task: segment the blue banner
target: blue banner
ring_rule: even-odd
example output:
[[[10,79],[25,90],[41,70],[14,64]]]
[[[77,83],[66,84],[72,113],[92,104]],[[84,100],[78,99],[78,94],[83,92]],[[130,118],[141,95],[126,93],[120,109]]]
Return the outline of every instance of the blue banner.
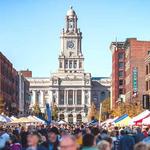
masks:
[[[52,113],[51,115],[51,109],[48,103],[46,105],[47,117],[48,117],[47,120],[48,124],[50,124],[52,119],[52,115],[51,117]]]

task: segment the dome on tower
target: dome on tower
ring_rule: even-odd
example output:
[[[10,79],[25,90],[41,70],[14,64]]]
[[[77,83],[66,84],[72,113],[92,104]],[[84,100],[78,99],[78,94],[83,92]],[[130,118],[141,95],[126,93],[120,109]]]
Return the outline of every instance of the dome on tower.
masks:
[[[74,12],[72,5],[69,10],[67,12],[67,16],[75,16],[76,15],[75,10]]]

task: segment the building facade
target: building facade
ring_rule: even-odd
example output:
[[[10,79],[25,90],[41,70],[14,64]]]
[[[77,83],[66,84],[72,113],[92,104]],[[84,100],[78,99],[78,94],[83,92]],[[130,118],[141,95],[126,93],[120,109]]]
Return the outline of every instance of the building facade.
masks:
[[[8,115],[13,115],[17,114],[18,100],[18,76],[17,72],[13,67],[12,63],[0,52],[0,84],[0,113],[4,113]]]
[[[101,103],[108,98],[110,98],[110,92],[111,82],[111,78],[107,77],[92,77],[91,80],[92,84],[91,95],[91,103],[92,101],[95,105],[97,110],[101,109],[100,108],[100,103]]]
[[[145,58],[150,50],[150,41],[142,41],[138,40],[135,38],[130,38],[125,41],[125,45],[124,45],[126,53],[125,55],[126,57],[126,67],[125,65],[126,73],[126,93],[125,97],[127,101],[132,102],[138,102],[142,103],[141,102],[143,94],[145,91],[145,69],[144,65],[145,63]]]
[[[67,13],[65,20],[66,25],[62,32],[60,37],[61,41],[60,52],[58,60],[59,60],[59,66],[58,71],[52,74],[50,78],[27,78],[30,83],[30,87],[32,98],[31,107],[33,107],[37,102],[43,112],[45,109],[45,104],[48,103],[51,105],[56,104],[60,113],[58,115],[60,119],[64,119],[68,122],[73,122],[82,121],[86,114],[85,109],[85,104],[88,108],[89,107],[91,103],[91,74],[84,71],[84,59],[82,51],[82,34],[79,29],[77,25],[78,18],[75,12],[72,8],[70,8]]]
[[[150,41],[142,41],[138,40],[135,38],[129,38],[124,42],[112,42],[111,46],[112,54],[112,103],[114,104],[113,108],[118,100],[119,95],[123,96],[122,100],[124,100],[127,102],[136,103],[141,104],[142,97],[145,92],[145,66],[145,57],[148,57],[147,54],[149,53],[150,49]],[[148,58],[146,59],[148,62]]]
[[[123,101],[125,101],[125,55],[124,42],[112,42],[110,48],[110,49],[112,53],[112,107],[115,107],[116,106],[118,102]]]
[[[16,70],[13,66],[13,64],[0,52],[0,87],[0,113],[3,113],[7,115],[13,115],[17,116],[19,114],[20,110],[20,109],[25,102],[26,104],[26,100],[24,97],[20,97],[20,93],[22,93],[22,87],[23,81],[21,85],[20,82],[20,76]],[[26,92],[30,93],[29,92],[29,82],[24,78],[26,85],[28,84],[28,86],[26,86]],[[28,110],[28,108],[24,108],[27,110]],[[21,103],[20,101],[21,99]]]
[[[18,104],[19,108],[19,116],[24,116],[29,114],[30,112],[29,113],[30,99],[29,84],[29,82],[23,75],[21,71],[19,73],[18,71],[19,85],[19,106]]]

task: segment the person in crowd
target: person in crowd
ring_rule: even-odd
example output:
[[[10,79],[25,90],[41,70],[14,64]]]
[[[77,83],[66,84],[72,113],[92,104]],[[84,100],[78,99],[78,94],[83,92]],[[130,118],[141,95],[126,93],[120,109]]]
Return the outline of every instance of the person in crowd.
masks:
[[[150,146],[144,143],[140,142],[138,143],[134,146],[134,150],[150,150]]]
[[[77,145],[75,137],[69,135],[65,135],[63,136],[62,136],[59,147],[60,147],[60,150],[77,150]]]
[[[27,142],[28,148],[27,146],[26,150],[49,150],[44,147],[39,145],[40,140],[40,136],[38,132],[34,131],[34,132],[29,133],[27,137]]]
[[[83,139],[82,132],[78,127],[77,129],[75,129],[74,133],[78,147],[82,147],[81,146],[83,142]]]
[[[123,133],[123,134],[120,139],[118,147],[119,150],[133,150],[134,144],[135,146],[135,141],[133,137],[131,135],[130,130],[126,129]]]
[[[149,129],[147,126],[146,129],[145,127],[143,131],[144,137],[148,137],[148,133]]]
[[[21,144],[23,149],[26,149],[27,147],[27,137],[28,133],[25,128],[24,126],[22,127],[21,128],[20,134],[21,140]]]
[[[101,139],[103,139],[107,137],[109,137],[108,132],[107,130],[103,129],[101,133]]]
[[[103,140],[99,142],[97,146],[98,150],[111,150],[110,147],[109,143],[107,141]]]
[[[15,135],[10,135],[9,143],[8,150],[21,150],[22,148],[22,147],[17,138]]]
[[[100,133],[100,131],[98,127],[96,127],[92,128],[92,131],[91,131],[94,136],[96,143],[97,144],[101,139],[101,137],[99,133]]]
[[[150,144],[150,130],[148,133],[148,136],[145,138],[143,140],[144,143]]]
[[[4,130],[3,127],[0,127],[0,150],[3,150],[5,147],[7,142],[9,141],[10,137],[5,128]]]
[[[59,141],[59,137],[58,136],[59,132],[57,128],[56,127],[52,127],[48,132],[48,140],[47,141],[42,143],[41,145],[48,149],[49,150],[58,150]]]
[[[135,129],[137,130],[137,134],[134,135],[135,140],[135,144],[136,143],[140,142],[145,138],[143,133],[141,132],[141,128],[139,127]]]
[[[96,142],[94,136],[95,135],[89,134],[85,134],[83,137],[83,143],[82,147],[83,145],[82,150],[96,150],[98,149],[94,146],[96,146]]]
[[[113,139],[110,137],[105,137],[103,140],[107,141],[109,144],[109,148],[112,149],[113,147]]]

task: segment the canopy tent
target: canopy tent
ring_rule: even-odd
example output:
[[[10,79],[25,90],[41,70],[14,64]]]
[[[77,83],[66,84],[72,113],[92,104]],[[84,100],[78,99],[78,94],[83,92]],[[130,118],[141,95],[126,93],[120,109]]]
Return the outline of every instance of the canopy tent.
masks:
[[[150,111],[149,110],[145,110],[145,111],[136,116],[132,118],[132,122],[136,123],[134,124],[137,125],[142,125],[142,123],[143,119],[144,119],[150,116]]]
[[[26,117],[22,117],[22,118],[17,119],[11,122],[12,124],[19,123],[38,123],[38,121],[31,118]]]
[[[2,115],[0,115],[0,122],[6,122],[4,123],[11,122],[11,119],[9,117]]]
[[[59,121],[58,122],[59,125],[63,124],[67,124],[68,123],[62,120],[61,120]]]
[[[129,116],[127,115],[129,114],[125,114],[121,116],[115,120],[114,119],[114,123],[115,123],[119,122]]]
[[[114,117],[116,118],[110,118],[101,123],[102,127],[104,125],[108,125],[114,122],[118,117]]]
[[[142,120],[142,125],[150,125],[150,116]]]
[[[131,118],[128,116],[123,119],[115,123],[115,126],[128,126],[130,121],[131,121]]]
[[[34,120],[35,122],[39,122],[40,123],[45,124],[45,121],[35,116],[28,116],[28,118]]]
[[[13,121],[17,119],[16,117],[12,116],[9,118]]]

